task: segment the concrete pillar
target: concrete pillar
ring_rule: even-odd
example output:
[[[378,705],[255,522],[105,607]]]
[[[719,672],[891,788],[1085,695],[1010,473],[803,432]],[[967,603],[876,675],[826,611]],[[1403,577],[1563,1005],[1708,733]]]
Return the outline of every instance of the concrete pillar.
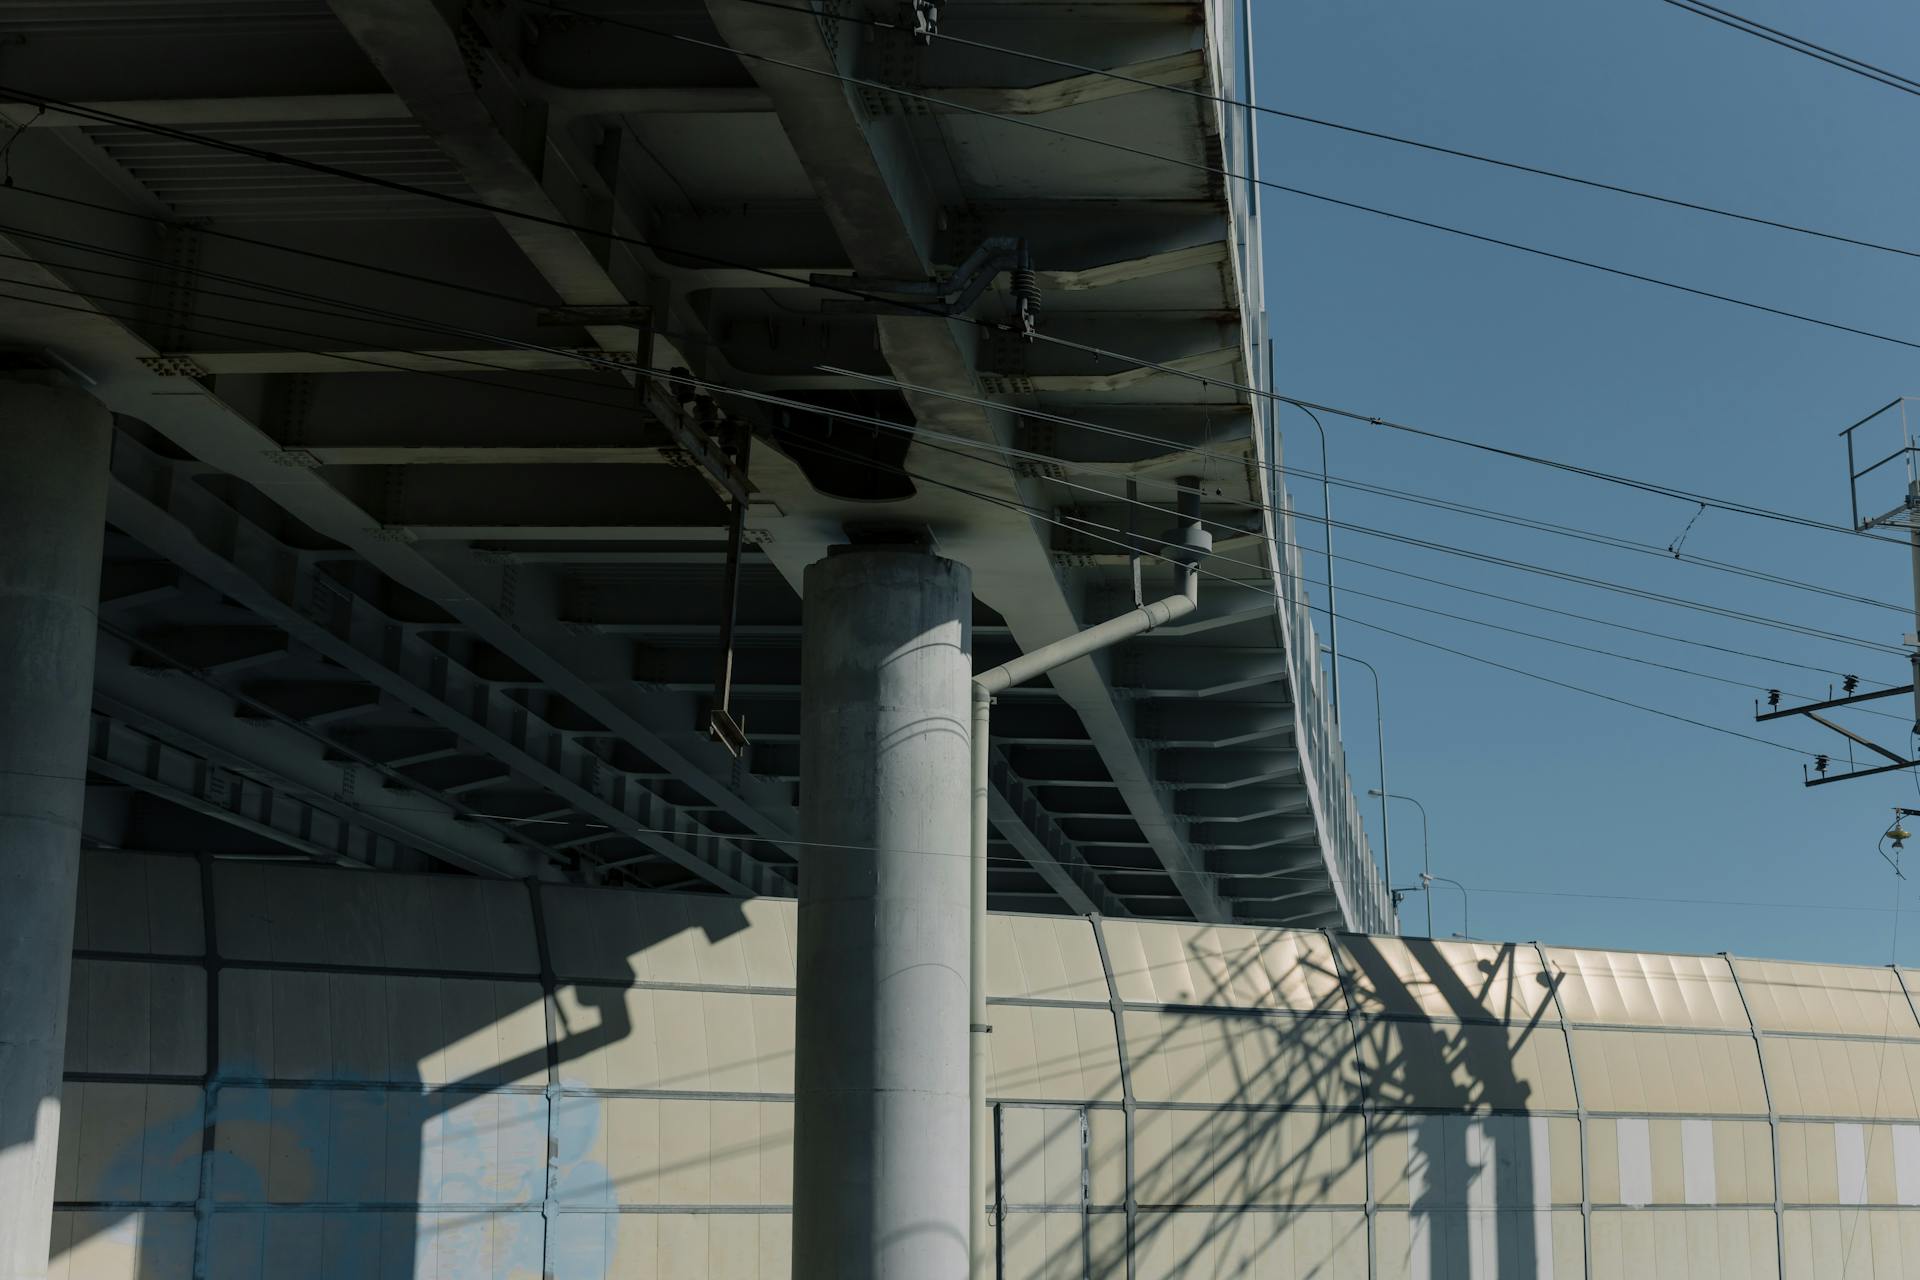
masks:
[[[968,569],[918,549],[843,548],[806,570],[804,593],[800,854],[793,1273],[797,1280],[964,1280],[968,1270],[968,865],[971,593]]]
[[[0,1280],[40,1280],[47,1272],[84,787],[111,426],[107,410],[80,391],[0,377]]]

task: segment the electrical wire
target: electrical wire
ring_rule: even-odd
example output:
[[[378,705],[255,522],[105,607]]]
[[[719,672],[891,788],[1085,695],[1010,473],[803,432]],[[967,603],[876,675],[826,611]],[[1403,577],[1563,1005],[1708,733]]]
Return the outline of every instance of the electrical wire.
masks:
[[[880,428],[889,428],[889,430],[903,430],[909,434],[912,434],[912,428],[905,428],[899,424],[894,424],[878,418],[860,418],[860,415],[825,415],[828,416],[841,416],[841,418],[851,418],[851,420],[867,420]],[[1066,482],[1057,476],[1045,476],[1057,484],[1068,484],[1072,487],[1076,487],[1085,491],[1093,491],[1102,497],[1106,497],[1106,499],[1116,499],[1116,495],[1111,495],[1099,489],[1092,489],[1088,486],[1071,486],[1071,482]],[[791,407],[819,415],[823,412],[817,407],[811,407],[799,401],[783,401],[787,407]],[[1379,530],[1372,530],[1366,526],[1342,526],[1342,528],[1351,528],[1357,532],[1370,533],[1373,535],[1382,535],[1382,537],[1399,537],[1397,535]],[[474,361],[474,359],[461,359],[461,357],[447,357],[447,359],[459,359],[459,363],[466,363],[473,367],[488,368],[488,370],[498,370],[493,365],[489,365],[483,361]],[[710,382],[701,382],[701,380],[691,380],[691,378],[686,378],[691,382],[712,390],[726,391],[729,388],[723,388],[718,384],[710,384]],[[358,359],[363,363],[368,363],[377,367],[400,368],[377,361],[368,361],[363,357],[344,357],[344,359]],[[289,330],[284,326],[272,326],[269,324],[268,328],[279,328],[285,332],[296,332],[296,334],[305,334],[305,336],[318,336],[309,330]],[[1160,514],[1172,514],[1164,509],[1159,509],[1147,503],[1134,503],[1143,507],[1147,507],[1151,510],[1155,510]],[[493,342],[502,342],[486,334],[471,334],[468,331],[468,336],[475,336],[484,340],[493,340]],[[530,372],[546,372],[551,376],[570,381],[564,374],[551,374],[551,370],[530,370]],[[388,319],[396,319],[392,313],[381,313],[376,309],[363,309],[363,311],[373,311],[379,315]],[[446,326],[438,326],[438,324],[426,324],[426,322],[420,322],[420,328],[434,328],[435,331]],[[319,336],[340,342],[352,342],[347,338],[335,338],[326,334],[319,334]],[[116,273],[101,273],[96,269],[86,269],[86,267],[81,267],[81,271],[94,271],[94,273],[103,274],[107,276],[112,276]],[[220,294],[215,290],[208,290],[206,291],[217,296],[240,297],[229,294]],[[1447,549],[1465,555],[1478,555],[1478,553],[1466,553],[1461,549]],[[52,286],[33,286],[33,284],[27,284],[27,288],[52,288]],[[1542,572],[1549,572],[1549,574],[1557,574],[1558,570],[1542,570]],[[1425,539],[1415,539],[1415,541],[1420,541],[1425,545],[1432,545],[1432,543],[1425,543]],[[1260,568],[1260,566],[1254,566],[1254,564],[1245,564],[1250,568]],[[1540,570],[1540,566],[1528,566],[1528,568],[1534,568],[1534,570]],[[306,311],[314,311],[309,307],[300,307]],[[601,401],[584,401],[584,403],[601,403]],[[125,301],[125,299],[109,299],[109,301]],[[1667,601],[1672,601],[1673,597],[1662,597]],[[1175,444],[1175,441],[1167,441],[1170,447]],[[967,443],[972,446],[973,441],[962,441],[962,443]],[[273,288],[273,286],[259,286],[259,288]],[[334,313],[321,313],[321,315],[334,315]],[[674,374],[662,374],[662,376],[674,376]],[[559,352],[564,353],[563,349],[554,349]],[[1785,624],[1790,628],[1796,624]],[[1044,455],[1036,455],[1039,457],[1044,460]],[[572,399],[582,399],[582,397],[572,397]],[[1843,643],[1853,643],[1853,641],[1843,641]],[[1217,522],[1208,522],[1208,524],[1217,524]],[[1585,580],[1589,583],[1597,580]],[[119,278],[127,278],[127,276],[119,276]],[[1514,562],[1506,562],[1511,566]],[[1388,572],[1396,572],[1396,570],[1388,570]],[[1678,639],[1678,637],[1670,637],[1670,639]],[[252,299],[246,299],[246,301],[252,301]],[[1632,591],[1638,591],[1638,589],[1632,589]],[[623,364],[621,368],[626,368]],[[968,457],[973,457],[973,455],[968,455]],[[1230,561],[1232,557],[1227,557]],[[1379,566],[1379,568],[1384,568],[1384,566]],[[947,438],[950,439],[959,439],[957,438]],[[406,321],[401,317],[404,323]]]
[[[1696,287],[1442,223],[1347,200],[1200,161],[1160,153],[1119,141],[1076,132],[920,92],[906,87],[800,63],[681,33],[670,32],[606,15],[597,15],[597,20],[650,35],[876,91],[890,93],[909,100],[999,122],[1181,168],[1469,239],[1474,241],[1823,328],[1920,351],[1920,342]],[[70,105],[51,101],[52,106],[66,112]],[[39,98],[27,95],[20,100],[39,103]],[[20,93],[0,84],[0,92]]]
[[[1473,654],[1463,654],[1463,656],[1473,656]],[[1755,741],[1761,741],[1761,739],[1755,739]],[[720,390],[724,390],[724,388],[720,388]],[[1028,513],[1031,514],[1031,512]],[[1632,658],[1629,659],[1632,660]]]
[[[1541,673],[1441,644],[1343,613],[1343,621],[1419,645],[1638,711],[1802,756],[1817,757],[1818,753],[1797,748],[1558,679]],[[1085,524],[1067,521],[1035,507],[919,473],[895,464],[874,464],[900,473],[918,482],[940,487],[1106,543],[1178,567],[1187,567],[1176,557],[1140,550],[1122,529],[1107,525],[1117,537],[1092,532]],[[1194,564],[1190,569],[1196,574],[1271,599],[1278,605],[1296,603],[1312,612],[1326,614],[1327,610],[1304,600],[1291,601],[1276,592]],[[1276,575],[1287,579],[1294,576],[1280,571]]]
[[[1821,911],[1882,914],[1904,909],[1899,907],[1601,893],[1572,890],[1532,889],[1470,885],[1471,892],[1492,895],[1630,902],[1677,906],[1718,906],[1787,911]],[[1263,880],[1312,879],[1317,883],[1365,889],[1371,884],[1337,876],[1322,876],[1315,869],[1283,868],[1265,872],[1240,874],[1197,869],[1176,871],[1161,867],[1077,860],[1064,866],[1176,880]],[[823,842],[715,832],[721,838],[744,844],[784,844],[799,847],[905,856],[968,858],[970,854],[835,842]],[[616,829],[585,820],[572,825],[589,828],[606,827],[610,837],[626,834],[680,836],[686,833],[669,828],[637,827]],[[1038,869],[1023,856],[988,854],[988,862],[1038,874]],[[564,821],[475,812],[472,816],[479,820],[515,824]],[[16,770],[22,776],[69,783],[83,781],[82,777]],[[354,807],[362,809],[419,812],[409,806],[356,801]],[[330,800],[314,789],[294,787],[292,791]],[[551,847],[529,842],[529,848],[556,853]],[[646,861],[665,861],[665,855],[649,854]],[[1119,892],[1120,897],[1137,896]]]
[[[1794,35],[1700,0],[1662,0],[1666,4],[1740,32],[1760,39],[1902,92],[1920,96],[1920,82]]]
[[[502,338],[498,336],[351,302],[201,270],[197,274],[209,278],[241,284],[253,288],[295,297],[310,298],[349,308],[360,313],[392,321],[426,332],[450,334],[501,345],[515,346],[590,362],[591,358],[560,348]],[[1382,487],[1364,485],[1357,482],[1343,482],[1365,491],[1381,491],[1406,500],[1439,507],[1443,509],[1469,511],[1501,522],[1558,532],[1622,549],[1638,550],[1648,554],[1661,554],[1650,544],[1639,544],[1607,535],[1591,534],[1504,513],[1472,508],[1445,500],[1387,490]],[[1195,452],[1187,448],[1179,441],[1137,432],[1125,431],[1059,415],[1034,412],[1024,416],[1157,445],[1175,452]],[[1867,598],[1829,590],[1820,586],[1736,566],[1708,565],[1762,580],[1865,604],[1906,612],[1903,608]],[[783,407],[819,412],[817,407],[779,397],[733,390],[714,383],[688,379],[706,389],[717,390],[779,404]],[[923,437],[959,439],[885,420],[869,418],[854,414],[835,415],[849,421],[863,421],[881,428]],[[111,278],[144,283],[141,279],[78,264],[52,263],[49,265]],[[63,245],[82,250],[92,250],[97,248],[82,242],[28,232],[25,237]],[[1000,451],[1053,467],[1064,465],[1044,455],[993,446]],[[157,265],[157,259],[102,248],[96,250],[108,256],[133,259]],[[936,389],[884,380],[903,389],[938,395],[948,394]],[[1271,514],[1264,503],[1229,498],[1232,504]],[[489,369],[496,368],[483,362],[444,354],[439,358]],[[1384,537],[1397,537],[1389,532],[1356,525],[1344,526],[1336,522],[1335,527],[1349,527],[1361,532]],[[203,290],[208,296],[225,297],[247,302],[256,301],[245,296],[214,290]],[[994,402],[954,393],[955,397],[985,407],[997,407]],[[1242,465],[1245,459],[1237,455],[1208,453],[1234,465]],[[320,311],[307,307],[294,307],[290,308],[341,318],[334,312]],[[624,363],[602,362],[623,371],[631,371],[634,367]],[[651,370],[647,371],[669,379],[674,376],[666,371]],[[832,372],[851,373],[831,366],[814,366]],[[566,377],[549,371],[524,371],[542,375]],[[0,254],[0,259],[22,260],[19,255]],[[296,333],[331,338],[333,335],[315,335],[309,331],[291,330]],[[1293,474],[1308,474],[1317,479],[1318,474],[1289,469]],[[29,284],[25,287],[50,289],[50,287]],[[1889,647],[1882,649],[1886,652],[1902,652]],[[333,340],[350,343],[350,339],[338,338]],[[1316,517],[1298,516],[1297,518],[1312,520]],[[1101,491],[1103,497],[1114,497]],[[1461,549],[1447,548],[1455,553]]]
[[[1007,56],[1046,66],[1248,112],[1384,142],[1668,206],[1852,246],[1919,259],[1920,251],[1752,214],[1510,160],[1265,105],[1179,84],[1161,82],[1044,53],[961,36],[944,29],[935,32],[935,42]],[[884,30],[909,33],[910,27],[865,13],[838,10],[830,12],[799,8],[774,0],[739,0],[760,7]],[[545,7],[597,22],[602,17],[556,4]]]
[[[1532,670],[1454,648],[1347,614],[1341,615],[1349,623],[1471,661],[1634,710],[1791,753],[1811,757],[1819,753],[1807,751],[1559,679]],[[1109,536],[1094,531],[1085,524],[1061,519],[1047,511],[903,468],[899,471],[915,481],[946,489],[1109,544],[1122,550],[1139,551],[1126,536]],[[1193,572],[1279,602],[1285,601],[1278,593],[1196,565]],[[108,314],[93,308],[83,308],[0,292],[0,297],[94,315]],[[1139,552],[1143,557],[1178,565],[1176,558],[1150,552]],[[1322,614],[1327,611],[1302,600],[1301,606]],[[861,457],[868,465],[887,466]]]
[[[1810,910],[1866,914],[1889,914],[1904,908],[1885,906],[1622,894],[1560,889],[1535,889],[1470,885],[1472,893],[1525,897],[1627,902],[1676,906],[1717,906],[1789,911]],[[1255,880],[1311,880],[1317,883],[1363,889],[1371,886],[1346,877],[1324,875],[1311,868],[1285,868],[1259,873],[1236,873],[1202,870],[1174,871],[1161,866],[1139,866],[1123,863],[1076,860],[1065,867],[1178,880],[1242,881]],[[846,842],[809,841],[798,838],[784,842],[801,849],[870,853],[895,856],[969,858],[967,853],[889,847]],[[1038,869],[1024,856],[988,854],[988,864],[1038,874]],[[567,821],[518,818],[511,815],[481,814],[483,818],[510,823]],[[684,833],[664,828],[633,828],[639,834],[679,835]],[[723,837],[749,843],[766,842],[747,835]],[[359,807],[400,809],[405,806],[370,803]],[[569,825],[601,828],[606,824],[582,822]],[[608,827],[609,837],[623,834]],[[664,854],[649,857],[664,860]]]
[[[1540,575],[1629,596],[1784,631],[1788,633],[1898,655],[1904,651],[1877,643],[1784,621],[1664,594],[1596,578],[1449,545],[1348,522],[1334,521],[1334,527],[1478,561]],[[744,391],[671,371],[658,370],[537,344],[518,343],[514,344],[531,350],[546,351],[582,361],[587,364],[599,364],[622,373],[638,373],[691,385],[723,394],[740,396],[835,420],[861,423],[914,436],[953,440],[970,447],[984,447],[998,451],[999,446],[981,446],[975,442],[915,428],[864,415],[826,410],[806,403],[764,393]],[[469,357],[438,353],[437,357],[451,362],[494,372],[526,372],[571,382],[567,376],[549,371],[514,371]],[[258,321],[240,321],[260,328],[351,344],[353,339]],[[342,353],[328,353],[330,357],[370,367],[410,372],[407,367],[373,359],[367,356]],[[61,309],[85,312],[89,310],[14,295],[0,295],[23,301],[34,301]],[[59,293],[65,293],[56,286],[41,285],[15,280],[15,286]],[[493,335],[479,334],[463,330],[455,330],[461,335],[499,342],[509,342]],[[1226,528],[1236,533],[1246,531],[1214,521],[1203,520],[1203,524]],[[1115,501],[1129,501],[1102,490],[1092,490],[1104,498]],[[1162,515],[1174,515],[1164,508],[1154,507],[1150,504],[1135,502]],[[200,330],[212,336],[247,337],[252,335],[219,334],[202,326]],[[1260,570],[1264,567],[1224,557],[1248,568]],[[137,305],[127,299],[101,299],[126,305]],[[431,326],[423,322],[417,326],[444,330],[445,326]],[[1037,460],[1054,463],[1044,455],[1032,455]],[[618,407],[591,400],[582,402],[609,407]],[[1296,515],[1296,519],[1312,520],[1317,518]],[[1085,521],[1076,521],[1071,527],[1082,527]],[[1056,483],[1064,483],[1058,477],[1048,477]],[[436,354],[428,352],[409,352],[416,355]],[[476,381],[469,377],[457,380]],[[1089,486],[1075,486],[1084,489]]]
[[[963,316],[952,316],[829,281],[803,281],[786,273],[600,229],[591,228],[425,188],[162,125],[156,125],[58,100],[33,98],[66,110],[89,113],[105,122],[235,153],[454,204],[676,255],[691,260],[748,271],[792,284],[807,284],[833,292],[964,322],[994,332],[1009,332],[1008,324]],[[1035,339],[1108,359],[1125,360],[1138,366],[1279,403],[1332,413],[1337,416],[1482,451],[1724,511],[1790,523],[1905,546],[1895,540],[1843,526],[1724,499],[1720,499],[1503,448],[1362,413],[1279,394],[1042,333]],[[892,381],[858,373],[850,375],[886,383]],[[14,91],[0,84],[0,92]],[[124,210],[110,210],[130,217]]]
[[[1352,480],[1328,476],[1298,468],[1276,467],[1281,473],[1340,484],[1345,487],[1398,500],[1629,551],[1668,558],[1668,551],[1643,543],[1471,505]],[[286,296],[319,301],[426,332],[466,337],[499,345],[514,345],[514,340],[353,302],[228,275],[200,268],[189,269],[189,275],[239,284],[252,289]],[[1762,571],[1696,557],[1691,561],[1704,567],[1820,595],[1907,614],[1908,608]],[[1061,415],[1036,411],[1020,411],[1024,417],[1157,445],[1173,452],[1198,453],[1240,466],[1245,459],[1234,455],[1192,450],[1179,441],[1138,432],[1124,431]],[[167,266],[159,258],[122,251],[0,224],[0,231],[34,240],[152,266]],[[83,265],[0,253],[0,260],[22,261],[119,280],[144,284],[146,279]],[[999,408],[995,401],[904,383],[903,389],[939,396],[948,395],[982,407]],[[1047,456],[1005,448],[1000,450],[1010,457],[1018,456],[1047,466],[1042,478],[1059,481],[1050,474],[1052,468],[1066,466]],[[956,439],[902,424],[879,422],[889,429],[924,437]],[[1271,515],[1271,511],[1263,502],[1228,498],[1227,503]],[[208,289],[200,291],[207,295],[252,303],[258,300],[243,295]],[[564,349],[523,343],[528,348],[557,354],[571,354]],[[337,313],[293,306],[289,309],[339,317]],[[573,379],[547,371],[524,371],[545,376]],[[1103,474],[1092,468],[1078,468],[1085,474]],[[1361,531],[1388,536],[1384,532],[1359,527]],[[591,404],[602,403],[581,397],[569,397]],[[784,407],[795,408],[797,402],[783,401]],[[718,384],[706,383],[706,388],[715,389]]]

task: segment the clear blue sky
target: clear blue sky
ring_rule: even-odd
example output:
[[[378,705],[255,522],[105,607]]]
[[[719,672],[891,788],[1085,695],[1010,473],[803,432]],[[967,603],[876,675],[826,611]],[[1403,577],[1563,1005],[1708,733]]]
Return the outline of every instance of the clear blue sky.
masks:
[[[1269,295],[1283,392],[1592,466],[1845,523],[1848,493],[1838,430],[1895,395],[1920,394],[1920,351],[1823,330],[1267,191],[1263,196]],[[1887,964],[1902,902],[1901,962],[1920,965],[1920,848],[1899,883],[1874,848],[1895,803],[1920,807],[1920,782],[1905,774],[1805,790],[1796,756],[1559,690],[1349,625],[1342,647],[1377,664],[1385,681],[1389,782],[1432,813],[1434,870],[1473,885],[1472,926],[1479,936]],[[1263,104],[1920,250],[1920,101],[1651,0],[1580,6],[1491,2],[1439,5],[1256,0],[1256,71]],[[1262,117],[1262,173],[1278,181],[1920,341],[1920,260],[1826,243]],[[1333,472],[1666,545],[1694,514],[1687,506],[1329,418]],[[1912,623],[1898,614],[1337,489],[1336,517],[1895,644]],[[1844,757],[1844,742],[1811,724],[1753,725],[1751,692],[1497,633],[1348,595],[1341,612],[1716,724]],[[1340,533],[1338,553],[1633,624],[1897,684],[1905,661]],[[1903,604],[1911,598],[1905,551],[1709,511],[1692,530],[1685,549]],[[1822,676],[1563,620],[1352,565],[1339,565],[1339,584],[1766,686],[1824,695]],[[1888,0],[1834,6],[1727,0],[1743,14],[1920,78],[1920,8]],[[1375,785],[1372,691],[1361,669],[1346,671],[1348,751],[1358,791]],[[1418,870],[1418,815],[1394,806],[1396,881]],[[1303,417],[1284,415],[1289,464],[1317,466],[1318,440]],[[1493,889],[1791,905],[1766,907],[1492,893]],[[1905,746],[1906,721],[1855,716],[1851,723]],[[1460,928],[1459,894],[1436,898],[1437,933]],[[1318,512],[1317,485],[1293,481],[1299,509]]]

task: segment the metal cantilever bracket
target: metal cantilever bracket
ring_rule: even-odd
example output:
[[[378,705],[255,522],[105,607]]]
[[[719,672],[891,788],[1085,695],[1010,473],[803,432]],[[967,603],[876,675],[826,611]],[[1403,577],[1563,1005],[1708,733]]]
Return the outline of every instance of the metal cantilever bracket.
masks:
[[[1027,241],[1018,237],[996,236],[984,240],[957,268],[938,280],[885,279],[817,273],[808,278],[815,286],[843,289],[853,287],[865,294],[882,296],[831,301],[827,309],[860,313],[950,316],[962,314],[975,303],[1003,270],[1010,273],[1012,294],[1017,307],[1016,324],[1021,335],[1029,340],[1036,334],[1041,304],[1038,272],[1033,267]]]
[[[1920,765],[1920,761],[1909,759],[1823,716],[1819,712],[1914,692],[1915,685],[1910,684],[1877,691],[1784,708],[1778,706],[1778,691],[1769,691],[1769,710],[1761,711],[1756,703],[1756,723],[1797,716],[1804,717],[1885,758],[1888,764],[1831,775],[1827,773],[1828,756],[1818,756],[1813,774],[1807,774],[1803,765],[1804,784],[1809,787],[1885,773]]]
[[[913,24],[911,35],[916,43],[924,45],[931,44],[938,31],[940,16],[941,0],[912,0]]]
[[[721,744],[737,761],[743,756],[749,746],[744,718],[736,719],[730,710],[741,561],[743,552],[748,504],[745,496],[737,496],[731,504],[722,606],[721,631],[714,693],[706,727],[710,737]],[[729,460],[742,475],[746,474],[752,434],[744,422],[735,421]]]

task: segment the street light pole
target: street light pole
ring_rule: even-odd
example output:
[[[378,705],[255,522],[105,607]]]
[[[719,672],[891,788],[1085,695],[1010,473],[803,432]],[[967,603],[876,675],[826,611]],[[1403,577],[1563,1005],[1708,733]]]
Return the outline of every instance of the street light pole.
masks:
[[[1338,671],[1338,661],[1343,657],[1364,666],[1372,677],[1376,698],[1376,740],[1380,789],[1369,793],[1380,796],[1382,817],[1381,831],[1382,845],[1383,878],[1388,889],[1390,908],[1393,914],[1394,931],[1398,932],[1397,908],[1393,907],[1388,809],[1385,789],[1387,785],[1384,744],[1383,712],[1379,674],[1371,663],[1352,655],[1340,655],[1330,646],[1322,646],[1322,650],[1330,654],[1332,670]]]
[[[1341,705],[1337,629],[1338,612],[1335,585],[1335,569],[1327,438],[1323,423],[1311,409],[1294,405],[1310,418],[1319,432],[1321,449],[1321,483],[1323,503],[1323,527],[1327,582],[1328,643],[1326,648],[1330,655],[1331,699],[1335,724],[1340,722]],[[1271,343],[1268,357],[1271,362]]]
[[[1466,887],[1458,881],[1447,877],[1425,874],[1422,878],[1430,882],[1436,880],[1450,884],[1460,890],[1463,900],[1463,936],[1471,938],[1470,915],[1470,903]],[[1428,895],[1431,903],[1431,891],[1429,886]]]
[[[1387,799],[1400,800],[1414,805],[1419,811],[1422,820],[1423,856],[1422,887],[1427,899],[1427,937],[1433,937],[1433,919],[1431,885],[1432,876],[1430,870],[1430,848],[1428,816],[1423,804],[1411,796],[1388,793],[1383,790],[1369,791],[1370,795],[1380,797],[1384,804]]]

